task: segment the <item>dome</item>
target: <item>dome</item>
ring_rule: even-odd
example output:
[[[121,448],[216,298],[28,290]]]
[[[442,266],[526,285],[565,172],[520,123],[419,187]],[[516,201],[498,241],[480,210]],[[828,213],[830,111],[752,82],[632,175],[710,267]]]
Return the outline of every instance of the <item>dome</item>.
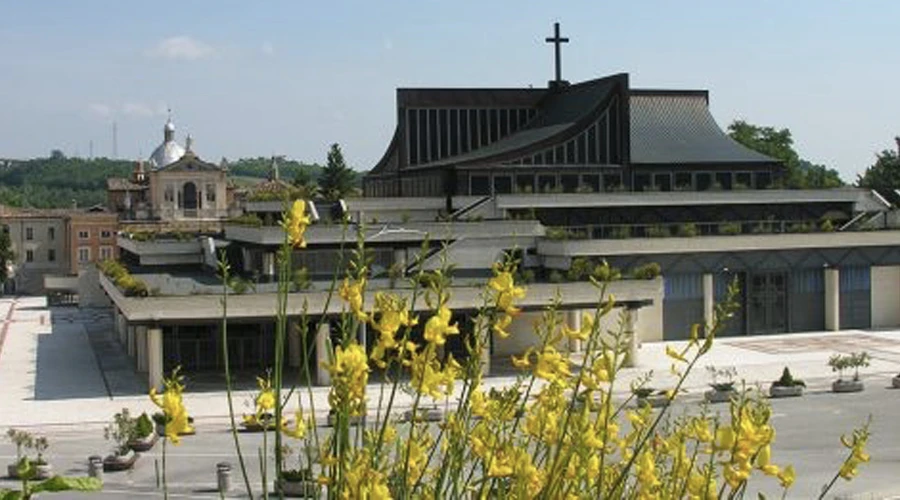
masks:
[[[179,160],[187,151],[174,140],[175,125],[169,118],[164,126],[164,142],[157,147],[150,156],[151,167],[156,169],[164,167]]]

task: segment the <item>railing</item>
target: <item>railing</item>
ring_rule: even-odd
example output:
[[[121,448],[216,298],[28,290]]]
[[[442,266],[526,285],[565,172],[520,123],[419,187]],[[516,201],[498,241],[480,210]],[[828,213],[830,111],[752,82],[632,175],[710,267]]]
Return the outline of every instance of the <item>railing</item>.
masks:
[[[838,229],[831,221],[805,220],[749,220],[739,221],[639,224],[602,224],[547,227],[546,238],[553,240],[652,238],[685,237],[767,234],[830,232]]]

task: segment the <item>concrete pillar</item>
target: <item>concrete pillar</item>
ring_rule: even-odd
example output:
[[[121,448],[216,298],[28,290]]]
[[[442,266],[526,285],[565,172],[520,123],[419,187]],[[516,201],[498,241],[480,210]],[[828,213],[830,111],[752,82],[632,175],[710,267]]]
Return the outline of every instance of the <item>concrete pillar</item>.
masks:
[[[288,322],[288,330],[287,334],[288,346],[288,363],[290,367],[295,368],[300,367],[302,356],[301,348],[302,349],[300,333],[298,328],[296,322]]]
[[[127,333],[126,350],[128,355],[133,358],[135,354],[135,326],[127,326]]]
[[[368,352],[367,345],[367,324],[364,322],[360,322],[358,328],[358,342],[363,348],[365,352]]]
[[[712,328],[714,319],[715,296],[714,277],[712,273],[704,273],[702,276],[703,302],[703,315],[705,330]]]
[[[394,264],[401,266],[401,268],[405,269],[407,264],[406,249],[404,248],[400,248],[393,251],[393,260]]]
[[[163,368],[163,347],[162,330],[159,326],[147,329],[147,358],[148,388],[161,387],[164,373]]]
[[[276,277],[275,260],[275,252],[264,252],[262,261],[263,265],[263,275],[272,278]]]
[[[635,328],[637,322],[638,308],[627,307],[624,311],[625,317],[624,326],[626,338],[628,342],[623,364],[624,367],[632,367],[637,366],[639,357],[638,353],[640,346],[640,341],[639,334]]]
[[[838,268],[829,267],[824,269],[825,319],[825,329],[831,331],[836,331],[840,330],[840,277]]]
[[[118,328],[120,343],[123,346],[125,346],[127,341],[127,320],[123,313],[118,315]]]
[[[136,368],[138,372],[147,372],[147,326],[137,326],[136,329],[135,350]]]
[[[582,327],[582,310],[574,309],[567,312],[568,319],[567,320],[568,326],[573,330],[580,330]],[[569,351],[574,353],[581,352],[583,348],[583,342],[578,339],[569,339]]]
[[[326,367],[328,363],[328,351],[330,343],[330,326],[327,320],[323,319],[318,326],[316,334],[316,380],[318,385],[323,386],[330,385],[330,375]]]
[[[487,332],[484,339],[486,339],[484,347],[481,354],[481,365],[482,375],[486,377],[490,375],[491,361],[491,347],[493,343],[493,332],[489,325],[485,326]]]

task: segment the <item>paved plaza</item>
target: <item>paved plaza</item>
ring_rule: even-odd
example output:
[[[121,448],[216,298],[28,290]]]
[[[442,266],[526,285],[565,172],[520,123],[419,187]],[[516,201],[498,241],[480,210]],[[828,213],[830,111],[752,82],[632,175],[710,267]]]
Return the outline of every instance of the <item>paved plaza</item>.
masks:
[[[746,338],[721,338],[686,383],[684,396],[675,411],[695,409],[709,381],[704,366],[734,366],[746,384],[767,386],[788,365],[796,377],[807,381],[809,395],[797,400],[773,401],[774,422],[779,432],[775,447],[776,461],[794,461],[799,473],[797,492],[814,490],[838,467],[843,451],[836,438],[873,414],[872,462],[862,468],[860,478],[849,484],[839,483],[839,493],[855,493],[860,498],[884,498],[896,492],[896,465],[900,460],[900,433],[891,425],[900,410],[900,390],[889,390],[890,378],[900,372],[900,331],[846,331],[837,333],[796,334]],[[22,427],[51,436],[52,445],[49,455],[59,473],[86,474],[85,458],[91,454],[105,454],[111,446],[103,440],[102,427],[124,406],[135,412],[155,410],[144,391],[146,377],[139,376],[113,337],[110,311],[47,306],[43,297],[0,298],[0,388],[0,429]],[[215,462],[236,460],[227,428],[227,407],[223,390],[190,391],[184,398],[190,413],[195,416],[199,435],[187,438],[182,446],[170,448],[173,470],[170,483],[181,498],[214,498]],[[867,391],[851,395],[834,395],[828,390],[834,377],[826,362],[830,354],[865,350],[872,356],[872,365],[862,371]],[[158,446],[143,459],[133,473],[107,474],[104,497],[157,496],[154,461],[160,457]],[[628,382],[652,370],[654,388],[669,388],[674,381],[662,343],[645,343],[640,350],[638,367],[625,369],[617,394],[623,397],[628,393]],[[312,389],[318,410],[327,408],[327,388]],[[10,462],[15,450],[8,442],[0,443],[0,463]],[[236,396],[236,411],[243,412],[252,392],[249,387]],[[255,457],[259,436],[244,435],[242,439],[251,457]],[[485,385],[496,386],[512,383],[514,377],[501,375],[489,378]],[[400,410],[411,403],[401,394]],[[377,398],[378,386],[373,384],[371,398]],[[259,470],[254,458],[250,469]],[[73,494],[57,498],[79,497]],[[684,343],[671,343],[677,348]]]

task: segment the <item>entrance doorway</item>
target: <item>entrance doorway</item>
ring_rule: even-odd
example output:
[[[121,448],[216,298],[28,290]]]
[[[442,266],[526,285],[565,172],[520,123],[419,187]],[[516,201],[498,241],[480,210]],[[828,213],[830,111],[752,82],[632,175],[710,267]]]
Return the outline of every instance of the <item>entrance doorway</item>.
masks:
[[[184,184],[183,191],[183,209],[186,216],[196,216],[196,212],[198,207],[198,198],[196,185],[192,182],[188,182]]]
[[[763,334],[784,333],[788,330],[787,313],[787,273],[782,271],[752,273],[749,280],[748,301],[749,334]]]

